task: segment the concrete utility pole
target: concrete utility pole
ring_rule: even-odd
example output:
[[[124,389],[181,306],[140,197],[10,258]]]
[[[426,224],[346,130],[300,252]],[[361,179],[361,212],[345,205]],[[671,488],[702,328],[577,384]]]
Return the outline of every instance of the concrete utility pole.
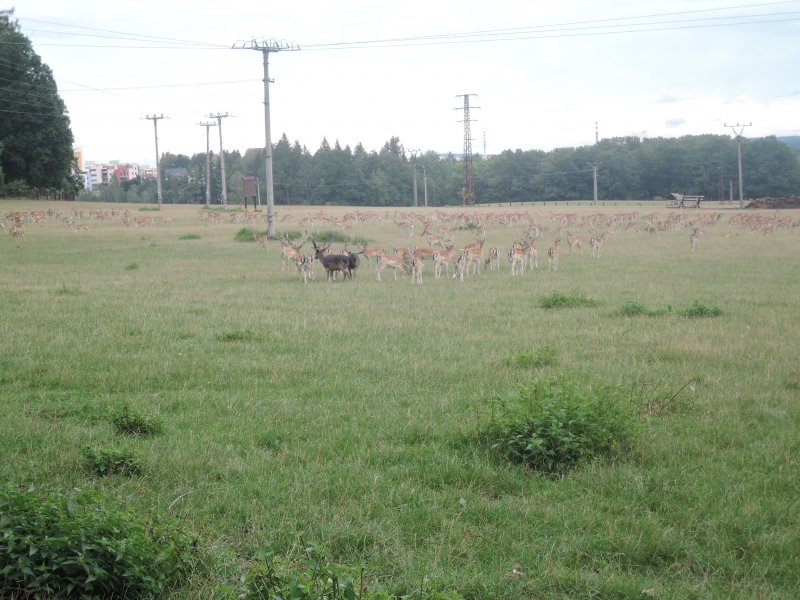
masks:
[[[162,206],[163,199],[160,167],[160,158],[158,146],[157,121],[166,118],[163,114],[159,115],[154,114],[151,116],[147,114],[144,118],[148,120],[152,120],[154,125],[155,141],[156,163],[157,187],[157,199],[159,210]]]
[[[218,113],[216,114],[208,114],[208,118],[216,118],[219,132],[220,144],[221,179],[222,181],[222,202],[226,212],[228,207],[227,198],[227,189],[226,174],[222,133],[222,119],[231,116],[230,114],[226,113],[224,114]]]
[[[427,209],[428,205],[427,182],[428,177],[427,175],[426,168],[424,164],[420,165],[423,171],[424,194],[424,205]]]
[[[597,181],[598,163],[591,163],[592,168],[593,172],[593,202],[595,206],[598,204],[598,185]]]
[[[274,191],[271,136],[270,123],[269,85],[270,81],[268,69],[270,52],[289,51],[296,51],[300,49],[296,44],[272,39],[264,39],[258,40],[254,39],[247,42],[237,42],[232,48],[257,50],[263,54],[264,85],[265,144],[265,164],[266,181],[268,237],[276,237],[274,206]]]
[[[470,108],[475,108],[480,109],[480,107],[470,107],[469,100],[470,96],[477,96],[477,94],[462,94],[455,97],[463,97],[463,107],[458,107],[453,110],[464,110],[464,116],[463,120],[464,126],[464,164],[465,168],[464,175],[463,205],[475,205],[475,199],[473,173],[473,161],[472,148]]]
[[[412,160],[413,182],[413,198],[412,207],[418,207],[418,201],[417,178],[417,174],[416,157],[419,150],[415,149],[410,151]]]
[[[752,123],[744,124],[739,124],[738,122],[734,125],[730,125],[726,124],[723,126],[731,128],[736,136],[738,155],[738,167],[739,189],[739,200],[740,208],[743,208],[743,201],[744,197],[743,184],[742,157],[742,134],[745,127],[752,126]],[[740,130],[737,132],[736,128]]]
[[[595,143],[596,145],[599,141],[599,132],[598,123],[596,120],[595,125]]]
[[[209,137],[210,127],[216,126],[216,123],[208,122],[201,122],[197,124],[206,127],[207,139],[206,173],[206,206],[209,207],[211,199],[211,179],[210,156],[210,135]]]

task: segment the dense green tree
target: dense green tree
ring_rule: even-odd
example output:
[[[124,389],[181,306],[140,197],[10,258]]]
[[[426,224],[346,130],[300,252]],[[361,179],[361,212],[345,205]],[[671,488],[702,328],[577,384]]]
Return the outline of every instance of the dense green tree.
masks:
[[[80,180],[70,177],[74,165],[73,138],[65,106],[59,95],[51,69],[43,63],[13,17],[13,10],[0,11],[0,70],[3,74],[0,89],[0,140],[1,147],[0,166],[7,181],[21,181],[30,187],[44,189],[75,190]]]

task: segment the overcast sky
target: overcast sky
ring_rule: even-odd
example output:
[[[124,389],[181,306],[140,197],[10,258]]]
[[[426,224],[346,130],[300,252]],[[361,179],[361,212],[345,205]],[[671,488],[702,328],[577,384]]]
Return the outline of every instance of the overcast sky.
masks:
[[[732,133],[726,124],[751,123],[744,136],[800,135],[800,1],[750,3],[731,0],[563,0],[548,3],[529,0],[464,0],[384,2],[377,0],[317,0],[213,2],[152,0],[122,3],[92,0],[17,0],[15,16],[43,61],[51,67],[70,116],[75,140],[87,160],[155,163],[153,114],[169,117],[158,122],[159,151],[191,155],[206,151],[206,115],[221,113],[224,148],[231,150],[265,146],[262,52],[230,48],[238,42],[285,39],[301,49],[269,54],[272,142],[284,134],[315,152],[323,140],[377,151],[394,135],[409,150],[461,153],[464,135],[462,94],[471,94],[473,152],[495,154],[507,149],[541,149],[592,144],[598,122],[600,138],[631,135],[647,137]],[[218,132],[211,129],[211,149],[219,150]]]

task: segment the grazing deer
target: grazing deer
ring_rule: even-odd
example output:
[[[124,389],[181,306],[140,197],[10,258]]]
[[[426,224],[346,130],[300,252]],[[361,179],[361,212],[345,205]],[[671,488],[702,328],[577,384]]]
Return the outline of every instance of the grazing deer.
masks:
[[[328,282],[335,281],[335,273],[340,272],[344,274],[345,278],[350,276],[352,280],[352,274],[350,266],[350,256],[341,254],[335,255],[326,255],[325,253],[330,247],[330,243],[326,246],[322,247],[318,247],[312,239],[315,252],[315,258],[321,262],[327,274]]]
[[[691,235],[690,234],[691,253],[695,253],[697,242],[697,237],[704,232],[697,228],[693,228]]]
[[[538,250],[533,240],[528,240],[527,245],[527,252],[526,254],[529,267],[529,270],[538,269]]]
[[[376,260],[376,265],[380,256],[385,254],[384,248],[374,247],[370,247],[364,242],[359,242],[358,246],[360,253],[368,259],[375,258]]]
[[[21,225],[17,224],[14,224],[9,231],[11,236],[17,243],[25,241],[24,231]]]
[[[463,282],[464,274],[468,267],[470,261],[468,256],[468,252],[466,251],[461,252],[456,262],[453,278]]]
[[[489,250],[489,256],[486,260],[485,265],[490,271],[499,270],[500,268],[500,258],[499,260],[500,252],[498,246],[492,246]]]
[[[314,279],[314,270],[313,270],[315,258],[311,255],[299,255],[295,259],[295,263],[300,277],[303,281],[305,285],[309,279]]]
[[[578,249],[579,253],[582,252],[582,240],[581,236],[577,235],[571,235],[568,229],[567,234],[567,240],[569,248],[569,252],[572,253],[574,248]]]
[[[281,247],[280,254],[282,262],[282,272],[286,269],[290,260],[296,260],[297,257],[301,255],[301,249],[305,242],[305,241],[298,246],[292,245],[287,238],[281,238],[280,243]]]
[[[515,242],[514,243],[508,253],[508,257],[511,267],[511,277],[524,274],[525,260],[525,249]]]
[[[397,279],[397,271],[400,270],[405,276],[406,268],[406,264],[405,257],[400,255],[386,255],[384,254],[378,258],[376,269],[376,277],[377,281],[381,281],[381,273],[384,269],[389,268],[393,269],[395,281]]]
[[[559,244],[561,239],[556,239],[553,244],[548,250],[549,270],[553,271],[557,271],[559,254],[560,254]]]
[[[414,283],[422,284],[422,273],[424,269],[424,260],[423,256],[413,253],[411,259],[411,272],[412,278],[411,282],[413,286]]]
[[[603,243],[606,237],[606,233],[604,232],[598,235],[594,233],[590,239],[591,256],[598,259],[601,257],[601,252]]]

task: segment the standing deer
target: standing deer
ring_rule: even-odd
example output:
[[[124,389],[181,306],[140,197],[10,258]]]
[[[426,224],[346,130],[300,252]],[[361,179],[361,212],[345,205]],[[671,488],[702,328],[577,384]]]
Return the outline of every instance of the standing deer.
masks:
[[[556,239],[553,244],[548,250],[549,270],[557,271],[558,265],[558,260],[560,251],[559,247],[560,239]]]
[[[328,281],[335,281],[335,272],[342,272],[345,277],[349,276],[352,278],[350,263],[350,257],[347,255],[326,255],[325,253],[330,247],[330,243],[323,247],[318,247],[312,239],[312,243],[315,251],[315,257],[323,266],[327,274]]]

